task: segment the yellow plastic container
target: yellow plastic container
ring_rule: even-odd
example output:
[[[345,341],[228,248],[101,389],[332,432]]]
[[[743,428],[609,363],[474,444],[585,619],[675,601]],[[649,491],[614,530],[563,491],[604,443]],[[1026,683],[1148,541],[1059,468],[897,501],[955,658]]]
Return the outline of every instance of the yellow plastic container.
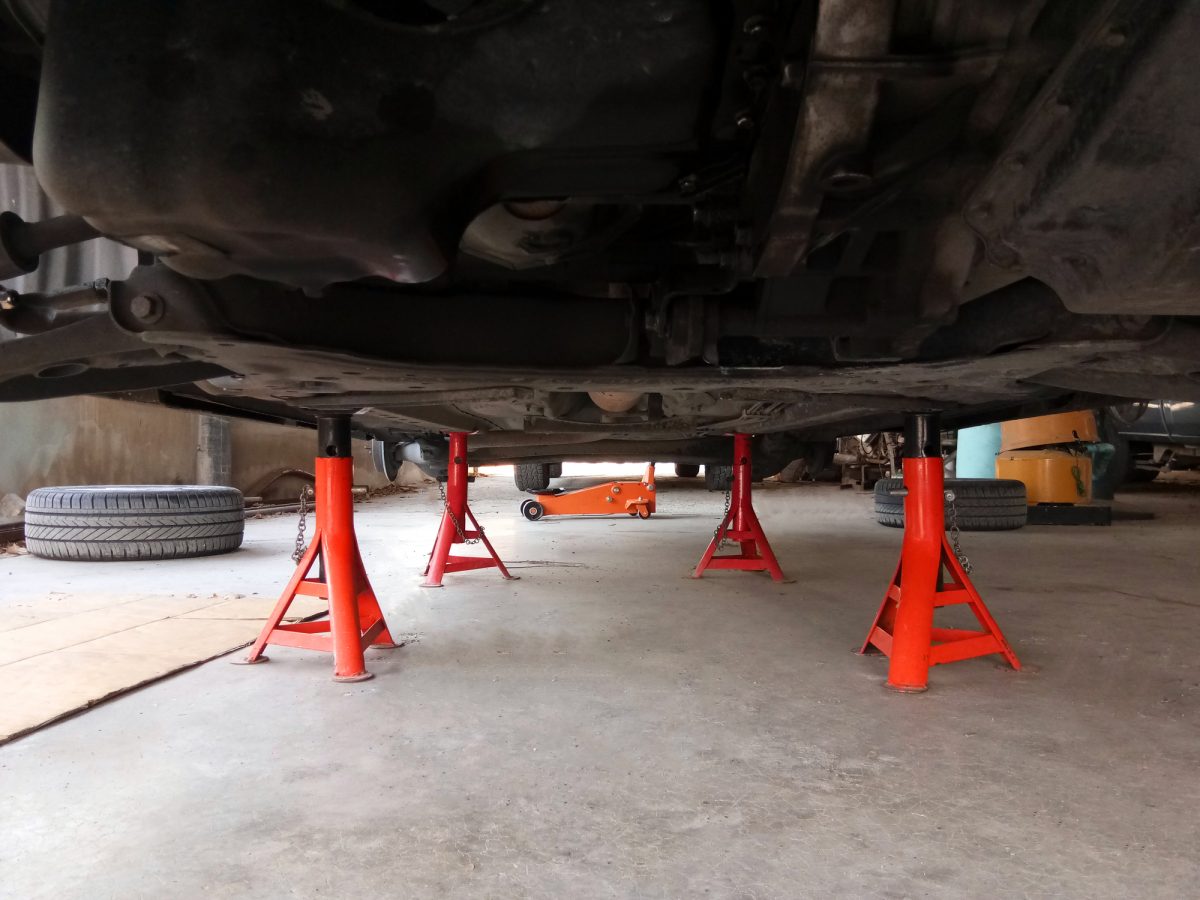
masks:
[[[1018,480],[1026,484],[1028,504],[1088,504],[1091,500],[1092,462],[1089,455],[1058,449],[1002,451],[996,458],[996,478]]]
[[[1001,424],[1001,451],[1058,445],[1070,445],[1079,442],[1091,443],[1100,440],[1094,414],[1089,410],[1035,417],[1005,422]]]

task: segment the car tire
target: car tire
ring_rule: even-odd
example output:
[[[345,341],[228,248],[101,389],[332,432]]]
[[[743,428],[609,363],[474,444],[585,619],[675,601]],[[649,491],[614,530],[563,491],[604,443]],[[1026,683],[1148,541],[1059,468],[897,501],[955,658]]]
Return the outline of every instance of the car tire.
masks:
[[[547,489],[550,481],[550,464],[540,463],[532,464],[518,464],[514,466],[514,481],[517,488],[523,491],[538,491]]]
[[[733,465],[711,465],[707,464],[703,467],[706,490],[727,492],[731,490],[733,482]],[[755,463],[752,469],[751,481],[755,483],[759,483],[778,473],[779,469],[773,467],[761,468]]]
[[[1158,477],[1162,470],[1150,468],[1142,468],[1134,464],[1130,470],[1127,480],[1131,483],[1149,483],[1153,481]]]
[[[696,478],[700,473],[700,466],[696,464],[692,464],[674,463],[674,469],[676,477],[685,478]]]
[[[234,488],[209,486],[129,485],[125,486],[80,486],[41,488],[32,491],[26,500],[25,523],[26,546],[30,553],[47,559],[92,561],[161,560],[206,556],[229,552],[241,546],[244,530],[243,494]]]
[[[723,465],[705,464],[704,469],[704,477],[706,489],[710,491],[728,491],[732,488],[733,465]]]
[[[1112,500],[1116,491],[1123,485],[1129,483],[1149,483],[1159,475],[1160,469],[1143,467],[1138,464],[1139,458],[1153,457],[1152,445],[1130,440],[1119,433],[1121,421],[1111,407],[1096,412],[1100,440],[1113,446],[1114,452],[1103,469],[1093,468],[1092,495],[1094,499]]]
[[[948,479],[944,480],[946,489],[954,492],[959,528],[964,531],[997,531],[1019,529],[1027,523],[1028,512],[1026,488],[1023,482],[1006,479]],[[887,478],[877,481],[874,488],[875,510],[877,521],[885,526],[902,528],[904,524],[904,497],[891,493],[904,485],[901,478]],[[951,504],[947,500],[944,511],[947,527],[951,520]]]

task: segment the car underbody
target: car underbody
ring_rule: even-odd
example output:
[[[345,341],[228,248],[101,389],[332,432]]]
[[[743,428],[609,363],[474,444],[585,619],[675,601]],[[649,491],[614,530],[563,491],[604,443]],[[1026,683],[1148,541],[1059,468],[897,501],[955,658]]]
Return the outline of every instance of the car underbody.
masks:
[[[773,469],[840,435],[896,429],[909,411],[939,411],[948,426],[1160,396],[1200,400],[1200,98],[1188,67],[1200,37],[1200,4],[1136,0],[602,0],[249,0],[239,3],[143,0],[10,0],[0,11],[0,160],[33,164],[40,184],[70,216],[42,224],[0,219],[0,276],[31,271],[41,251],[102,234],[139,250],[141,263],[128,278],[5,296],[0,309],[0,401],[102,393],[269,421],[311,425],[319,415],[352,414],[355,432],[436,461],[446,431],[471,431],[474,462],[658,458],[698,464],[727,459],[730,432],[758,434],[757,458]]]

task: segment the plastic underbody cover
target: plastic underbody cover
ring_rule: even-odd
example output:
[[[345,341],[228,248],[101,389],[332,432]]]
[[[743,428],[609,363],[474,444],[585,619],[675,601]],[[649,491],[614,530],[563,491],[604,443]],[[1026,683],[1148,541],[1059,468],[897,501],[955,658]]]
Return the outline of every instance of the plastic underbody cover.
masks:
[[[379,18],[362,7],[305,0],[257,0],[242,3],[60,0],[54,4],[45,55],[34,152],[39,179],[56,200],[103,231],[159,255],[181,273],[206,279],[244,273],[307,288],[370,276],[411,283],[429,281],[445,273],[465,227],[476,214],[497,201],[537,197],[642,195],[668,188],[679,175],[678,151],[694,143],[717,53],[712,8],[704,1],[528,3],[521,0],[479,0],[446,22],[415,24]]]

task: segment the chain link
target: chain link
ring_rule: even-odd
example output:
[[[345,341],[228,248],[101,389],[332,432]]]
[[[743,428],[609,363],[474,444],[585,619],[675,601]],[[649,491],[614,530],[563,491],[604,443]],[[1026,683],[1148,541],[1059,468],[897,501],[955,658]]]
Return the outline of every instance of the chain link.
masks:
[[[313,496],[314,492],[312,486],[305,486],[299,496],[299,516],[294,550],[291,556],[292,560],[298,564],[303,557],[307,546],[305,539],[306,523],[309,499]]]
[[[722,529],[731,507],[731,489],[725,492],[724,509],[720,523],[713,533],[714,538],[718,541],[717,548],[718,552],[729,540],[726,536],[728,529],[723,532]]]
[[[956,558],[962,567],[965,573],[970,574],[973,569],[972,563],[960,546],[961,531],[958,522],[958,513],[955,492],[947,490],[944,498],[949,502],[951,515],[949,534],[952,548]]]
[[[443,505],[445,512],[449,517],[461,542],[466,545],[477,544],[481,542],[483,531],[483,526],[477,526],[479,536],[472,539],[468,539],[465,534],[462,525],[449,507],[448,502],[445,485],[442,481],[438,481],[439,495]]]

